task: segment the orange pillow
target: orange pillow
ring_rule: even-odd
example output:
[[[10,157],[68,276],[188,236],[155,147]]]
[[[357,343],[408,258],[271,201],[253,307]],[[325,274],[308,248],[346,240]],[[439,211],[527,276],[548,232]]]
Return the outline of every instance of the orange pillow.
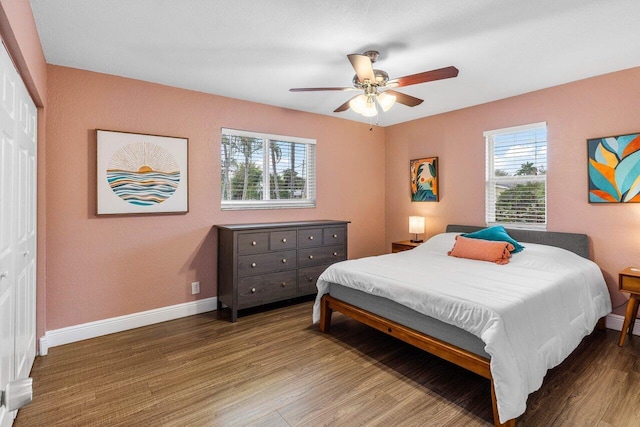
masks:
[[[455,257],[494,262],[501,265],[507,264],[511,255],[510,251],[514,251],[514,246],[508,242],[502,242],[468,238],[458,235],[455,242],[452,250],[447,254]]]

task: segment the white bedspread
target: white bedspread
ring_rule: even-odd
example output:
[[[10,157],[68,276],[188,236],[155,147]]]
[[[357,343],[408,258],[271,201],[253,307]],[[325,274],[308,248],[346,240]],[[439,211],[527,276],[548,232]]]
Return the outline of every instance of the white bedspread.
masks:
[[[612,311],[610,297],[600,269],[596,264],[573,253],[556,247],[526,243],[524,251],[513,255],[508,265],[450,257],[446,254],[453,246],[456,233],[445,233],[433,237],[415,249],[394,254],[344,261],[330,266],[317,280],[318,293],[313,310],[313,322],[318,322],[320,314],[320,298],[327,292],[330,281],[392,300],[432,317],[461,328],[479,337],[486,344],[485,350],[491,357],[490,367],[494,382],[500,420],[504,422],[525,413],[528,394],[540,388],[547,370],[560,364],[594,328],[599,319]]]

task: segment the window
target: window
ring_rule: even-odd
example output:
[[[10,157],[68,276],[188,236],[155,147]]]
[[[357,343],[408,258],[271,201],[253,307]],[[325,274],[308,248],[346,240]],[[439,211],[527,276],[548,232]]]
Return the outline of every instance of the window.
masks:
[[[250,209],[315,207],[316,202],[315,191],[315,140],[302,138],[257,133],[223,128],[221,142],[221,182],[222,192],[221,209]]]
[[[488,225],[503,224],[513,227],[546,229],[546,183],[547,161],[547,133],[546,122],[484,132],[487,158],[486,189],[486,221]]]

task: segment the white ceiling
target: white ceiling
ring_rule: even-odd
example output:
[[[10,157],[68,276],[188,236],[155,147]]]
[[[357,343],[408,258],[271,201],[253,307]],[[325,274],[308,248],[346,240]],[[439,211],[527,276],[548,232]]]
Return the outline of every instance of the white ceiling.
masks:
[[[190,0],[30,0],[47,63],[95,71],[277,106],[365,122],[370,120],[350,111],[336,114],[332,111],[357,92],[318,92],[292,93],[287,90],[293,87],[350,86],[354,71],[345,55],[373,49],[381,51],[375,67],[387,71],[394,78],[452,65],[461,71],[457,78],[399,88],[401,92],[424,99],[424,103],[412,108],[398,104],[379,116],[379,125],[386,126],[483,103],[618,70],[640,66],[640,0]]]

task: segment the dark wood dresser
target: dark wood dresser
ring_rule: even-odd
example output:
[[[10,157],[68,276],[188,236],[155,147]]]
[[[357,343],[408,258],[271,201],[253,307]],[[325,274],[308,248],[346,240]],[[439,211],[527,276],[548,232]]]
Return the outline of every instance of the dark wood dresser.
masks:
[[[217,292],[218,310],[224,304],[230,308],[232,322],[237,322],[237,310],[316,293],[316,279],[330,264],[347,259],[347,225],[350,221],[317,220],[309,221],[223,225],[216,225],[218,233],[218,288]]]

